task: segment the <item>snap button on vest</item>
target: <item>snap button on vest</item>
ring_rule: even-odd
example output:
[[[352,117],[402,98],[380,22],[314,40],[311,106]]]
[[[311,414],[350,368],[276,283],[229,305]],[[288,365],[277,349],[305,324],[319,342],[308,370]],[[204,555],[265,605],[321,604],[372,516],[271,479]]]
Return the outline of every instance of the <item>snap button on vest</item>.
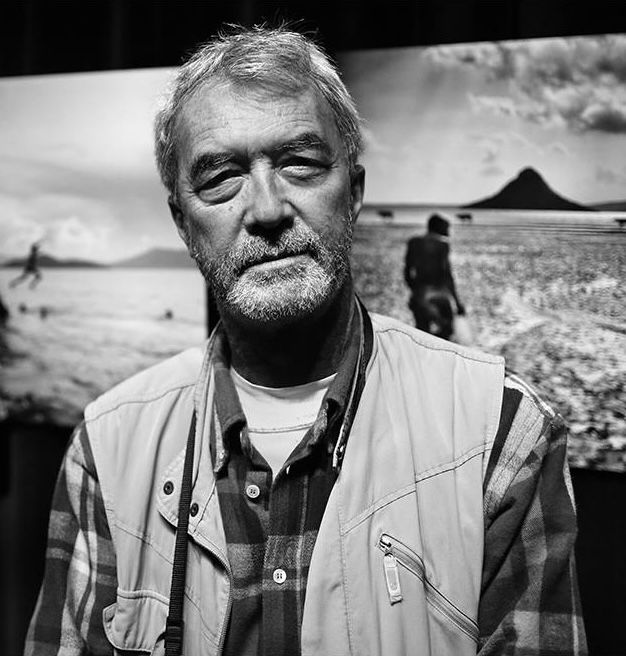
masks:
[[[166,495],[171,495],[174,490],[174,486],[173,482],[168,480],[169,481],[166,481],[163,487],[163,490]]]
[[[199,508],[198,504],[194,502],[190,507],[190,511],[189,511],[191,516],[194,517],[197,515]]]

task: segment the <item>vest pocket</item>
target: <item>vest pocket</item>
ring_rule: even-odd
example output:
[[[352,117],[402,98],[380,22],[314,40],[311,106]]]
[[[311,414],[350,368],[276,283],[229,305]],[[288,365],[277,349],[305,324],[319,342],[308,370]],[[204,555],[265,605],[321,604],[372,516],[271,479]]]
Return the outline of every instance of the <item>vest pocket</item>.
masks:
[[[164,652],[164,635],[168,608],[167,603],[160,595],[146,591],[122,591],[118,590],[117,601],[103,610],[103,621],[105,633],[109,641],[114,648],[114,653],[119,656],[145,654],[153,656],[161,656]]]
[[[398,566],[409,572],[423,582],[427,604],[474,641],[478,642],[478,625],[454,604],[433,585],[427,578],[423,560],[416,552],[399,540],[386,533],[382,533],[378,542],[378,547],[383,553],[383,568],[389,599],[392,605],[402,601],[401,579],[399,575]]]

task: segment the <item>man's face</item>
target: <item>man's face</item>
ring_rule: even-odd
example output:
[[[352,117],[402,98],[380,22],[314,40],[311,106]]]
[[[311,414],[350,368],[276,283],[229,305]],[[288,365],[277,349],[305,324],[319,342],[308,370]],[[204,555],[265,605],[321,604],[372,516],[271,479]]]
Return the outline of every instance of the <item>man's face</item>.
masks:
[[[311,91],[287,97],[260,91],[243,91],[226,83],[200,88],[184,106],[177,122],[178,196],[170,205],[180,232],[203,274],[212,286],[221,309],[235,319],[260,325],[284,324],[310,317],[327,307],[350,278],[349,259],[353,223],[362,205],[363,169],[351,176],[345,151],[328,105]]]

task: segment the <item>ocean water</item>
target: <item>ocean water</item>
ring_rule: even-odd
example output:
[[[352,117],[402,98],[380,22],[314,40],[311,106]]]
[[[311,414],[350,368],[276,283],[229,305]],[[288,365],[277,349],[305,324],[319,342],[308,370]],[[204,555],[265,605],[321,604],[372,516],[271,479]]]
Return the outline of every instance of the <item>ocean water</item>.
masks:
[[[392,204],[388,206],[378,205],[366,205],[359,216],[359,221],[365,224],[394,225],[408,225],[425,226],[429,217],[436,211],[449,219],[453,231],[457,228],[468,228],[486,226],[501,227],[516,230],[558,230],[566,234],[590,232],[626,233],[626,227],[620,229],[615,219],[618,218],[626,221],[626,212],[609,212],[605,211],[591,212],[533,210],[464,209],[452,206],[408,205],[396,206]],[[471,214],[471,222],[462,222],[456,214]],[[382,217],[379,210],[391,211],[392,216]]]
[[[2,331],[4,347],[0,385],[0,414],[17,414],[32,419],[48,419],[65,424],[75,423],[86,403],[111,386],[136,372],[188,347],[202,344],[206,336],[204,283],[196,269],[44,269],[42,282],[32,291],[25,282],[12,290],[7,283],[19,274],[18,269],[0,269],[0,295],[12,314]],[[164,318],[168,309],[172,318]]]

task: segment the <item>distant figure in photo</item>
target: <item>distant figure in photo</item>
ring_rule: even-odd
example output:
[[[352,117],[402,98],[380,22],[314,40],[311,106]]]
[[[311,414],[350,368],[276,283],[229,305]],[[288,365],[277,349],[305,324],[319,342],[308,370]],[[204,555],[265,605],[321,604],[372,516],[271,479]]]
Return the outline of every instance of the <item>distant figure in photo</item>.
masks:
[[[38,264],[39,256],[39,250],[40,246],[39,242],[35,242],[31,246],[29,254],[24,266],[23,272],[15,279],[10,282],[9,286],[12,288],[24,281],[30,276],[33,277],[28,288],[33,289],[38,284],[42,277]]]
[[[450,339],[453,334],[455,317],[453,303],[459,316],[465,316],[465,309],[458,297],[449,261],[449,222],[437,213],[429,217],[427,233],[423,236],[411,238],[408,243],[405,261],[404,278],[411,291],[409,306],[415,318],[415,325],[419,329],[445,339]]]

